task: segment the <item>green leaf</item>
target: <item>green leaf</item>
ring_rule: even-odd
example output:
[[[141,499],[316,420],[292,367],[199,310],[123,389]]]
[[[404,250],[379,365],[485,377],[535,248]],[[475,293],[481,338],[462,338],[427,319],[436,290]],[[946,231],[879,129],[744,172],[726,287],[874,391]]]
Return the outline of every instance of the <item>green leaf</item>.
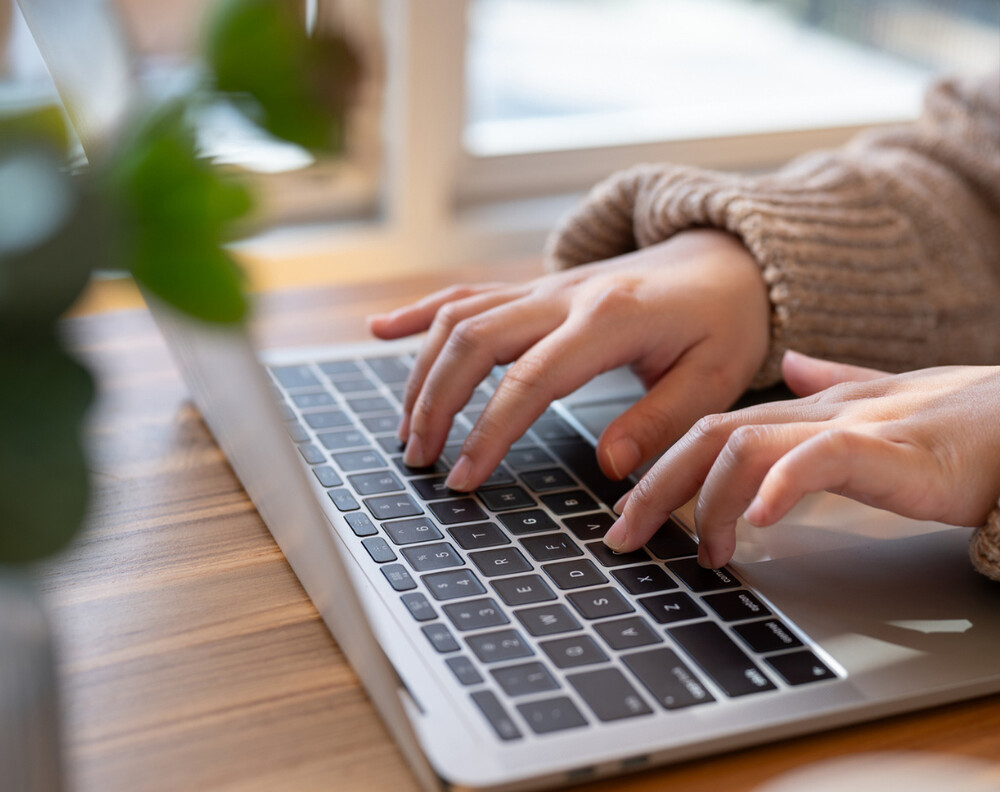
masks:
[[[81,423],[93,397],[93,382],[87,371],[63,351],[52,334],[28,344],[0,346],[0,452],[0,559],[9,563],[25,563],[52,555],[68,543],[82,522],[88,499],[89,481],[81,439]]]
[[[69,140],[63,111],[55,104],[21,110],[15,109],[14,113],[0,115],[0,148],[28,143],[37,145],[44,142],[64,155],[68,152]]]
[[[347,109],[360,72],[359,61],[345,38],[328,32],[312,37],[307,35],[304,23],[287,0],[221,0],[207,24],[206,55],[217,90],[235,95],[234,103],[271,133],[314,151],[336,153],[342,150]]]

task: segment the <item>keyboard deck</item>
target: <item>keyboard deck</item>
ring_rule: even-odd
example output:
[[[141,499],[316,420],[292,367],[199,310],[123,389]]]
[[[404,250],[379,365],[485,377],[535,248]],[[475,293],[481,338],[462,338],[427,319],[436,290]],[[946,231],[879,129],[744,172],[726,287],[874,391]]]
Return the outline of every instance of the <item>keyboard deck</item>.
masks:
[[[600,540],[615,519],[611,507],[631,485],[602,476],[591,444],[554,410],[547,411],[511,449],[502,463],[476,493],[457,493],[443,486],[447,472],[502,371],[495,371],[476,391],[453,425],[443,455],[431,468],[407,468],[396,435],[410,358],[390,356],[270,367],[276,393],[290,435],[306,463],[352,531],[345,538],[360,545],[393,596],[398,596],[421,634],[503,741],[520,740],[526,732],[541,735],[753,695],[769,695],[838,678],[801,632],[777,614],[730,569],[706,570],[697,565],[695,540],[671,518],[642,550],[617,555]]]

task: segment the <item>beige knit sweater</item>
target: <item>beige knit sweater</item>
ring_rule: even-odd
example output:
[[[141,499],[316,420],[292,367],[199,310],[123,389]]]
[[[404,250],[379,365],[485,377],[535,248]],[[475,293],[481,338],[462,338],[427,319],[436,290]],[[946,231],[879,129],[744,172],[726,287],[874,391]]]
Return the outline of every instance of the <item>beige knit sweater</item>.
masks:
[[[817,152],[798,159],[773,174],[752,177],[671,165],[641,165],[622,172],[597,185],[551,236],[547,253],[551,267],[565,268],[618,255],[665,239],[689,227],[717,227],[738,235],[759,263],[770,294],[772,318],[770,351],[754,384],[761,387],[779,380],[782,352],[790,348],[815,356],[893,371],[947,364],[1000,364],[1000,77],[945,80],[934,85],[926,96],[923,115],[915,124],[868,131],[838,150]],[[1000,505],[973,537],[970,553],[976,568],[1000,581]]]

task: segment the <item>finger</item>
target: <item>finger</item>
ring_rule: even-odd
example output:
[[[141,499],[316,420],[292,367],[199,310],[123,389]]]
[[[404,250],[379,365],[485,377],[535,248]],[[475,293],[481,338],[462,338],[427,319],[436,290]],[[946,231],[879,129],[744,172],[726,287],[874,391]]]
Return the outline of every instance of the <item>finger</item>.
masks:
[[[400,338],[427,330],[442,305],[504,288],[505,284],[496,283],[478,284],[453,286],[429,295],[414,303],[384,314],[374,314],[368,317],[369,330],[378,338],[387,339]]]
[[[475,489],[495,469],[512,443],[526,431],[554,400],[568,394],[599,374],[621,364],[631,353],[630,340],[623,322],[588,322],[582,318],[568,320],[538,342],[509,368],[463,446],[461,454],[446,483],[449,487],[459,490]]]
[[[439,343],[437,322],[429,335],[433,357],[422,352],[408,382],[404,408],[409,416],[409,435],[404,459],[407,465],[418,467],[426,465],[438,457],[443,447],[454,415],[464,407],[476,387],[495,365],[511,362],[556,328],[562,319],[557,312],[539,304],[537,299],[522,299],[478,312],[452,325],[445,338]],[[442,322],[440,334],[444,335],[446,324]],[[422,376],[421,368],[428,368],[426,376]],[[410,396],[411,387],[419,393]]]
[[[861,382],[888,376],[889,373],[873,369],[828,361],[787,350],[782,359],[782,375],[787,385],[797,396],[808,396],[837,384],[850,381]]]

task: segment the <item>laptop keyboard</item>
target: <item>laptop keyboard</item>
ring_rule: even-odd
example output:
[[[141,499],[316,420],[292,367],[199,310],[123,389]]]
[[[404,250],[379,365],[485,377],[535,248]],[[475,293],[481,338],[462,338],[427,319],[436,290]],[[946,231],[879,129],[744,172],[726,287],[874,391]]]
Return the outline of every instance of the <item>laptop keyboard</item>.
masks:
[[[502,741],[514,740],[696,706],[716,706],[727,699],[768,694],[838,678],[803,634],[771,610],[731,569],[705,570],[696,563],[697,544],[672,517],[642,550],[616,554],[600,540],[615,519],[611,507],[631,485],[606,479],[597,465],[592,445],[554,410],[549,409],[513,447],[484,485],[473,494],[453,492],[443,485],[446,474],[502,371],[497,370],[479,387],[453,425],[442,458],[426,469],[406,467],[396,434],[411,358],[390,356],[270,367],[289,435],[337,511],[342,513],[363,554],[412,618],[414,628],[442,660]]]

